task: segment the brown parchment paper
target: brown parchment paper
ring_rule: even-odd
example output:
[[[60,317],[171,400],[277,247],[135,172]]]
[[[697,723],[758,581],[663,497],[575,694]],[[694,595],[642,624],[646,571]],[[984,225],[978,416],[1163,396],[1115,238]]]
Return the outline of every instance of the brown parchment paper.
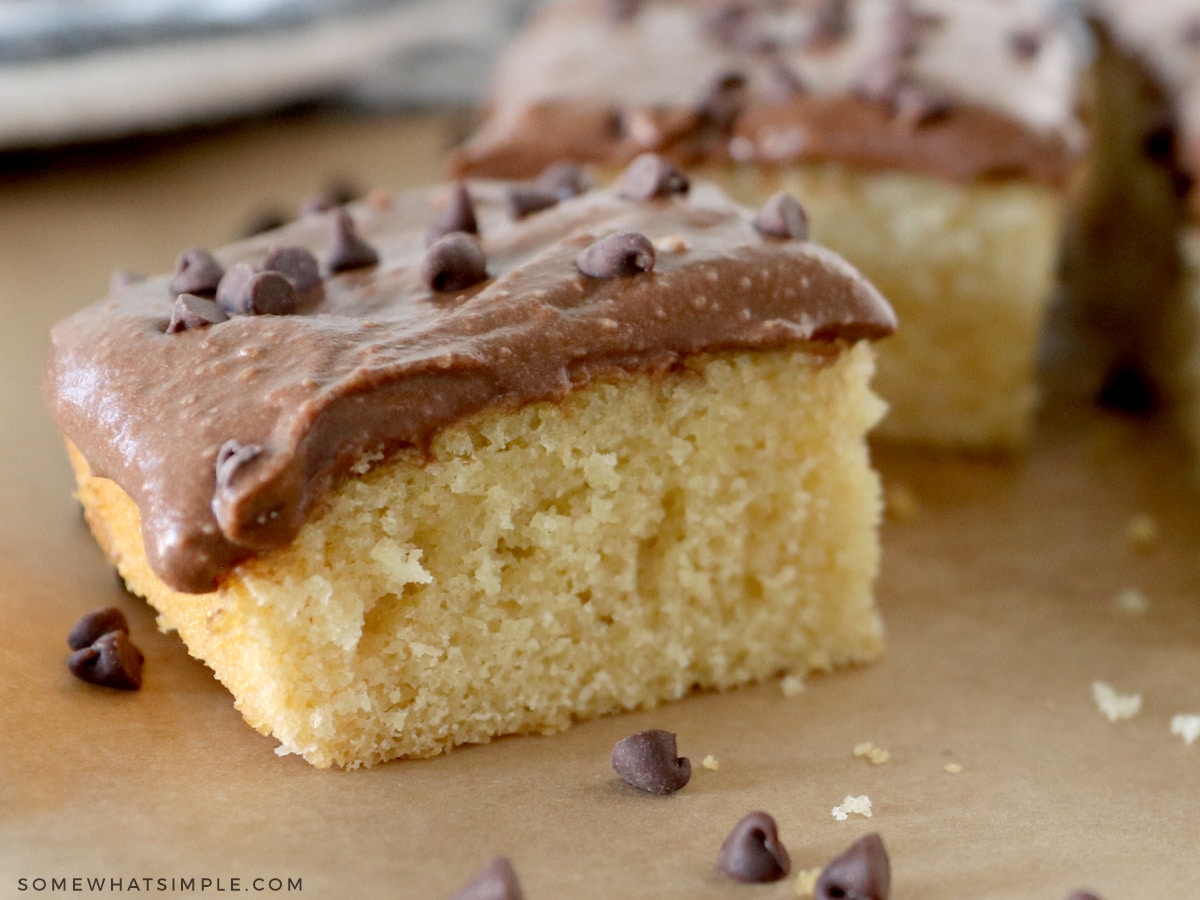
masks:
[[[62,448],[37,394],[49,325],[60,316],[103,295],[112,268],[166,271],[184,246],[224,244],[255,212],[273,203],[290,210],[336,175],[397,187],[435,180],[456,125],[442,117],[372,120],[310,114],[94,154],[72,154],[30,171],[0,173],[0,800],[0,896],[87,895],[87,877],[162,896],[228,893],[269,893],[273,878],[310,897],[447,897],[495,854],[512,858],[529,898],[796,897],[795,879],[749,888],[726,881],[714,870],[717,848],[736,819],[755,808],[775,815],[796,870],[818,867],[866,831],[879,830],[892,854],[895,898],[1058,898],[1086,886],[1105,898],[1200,897],[1200,749],[1169,733],[1173,714],[1200,713],[1200,519],[1186,456],[1160,423],[1128,421],[1050,399],[1027,458],[1002,461],[876,449],[886,484],[915,498],[915,514],[886,522],[879,599],[888,624],[888,654],[878,665],[812,678],[803,693],[787,698],[778,681],[577,726],[558,736],[505,739],[429,761],[393,763],[362,772],[323,771],[273,753],[275,744],[243,724],[227,693],[172,635],[157,634],[149,608],[123,592],[80,521]],[[147,658],[145,688],[131,695],[77,683],[67,672],[65,635],[79,614],[110,603],[122,607]],[[672,797],[643,796],[619,783],[607,766],[614,741],[648,726],[673,730],[696,769],[690,785]],[[1109,723],[1091,700],[1096,679],[1144,698],[1140,715]],[[869,795],[874,816],[837,821],[830,811],[848,795]],[[1126,525],[1137,514],[1152,516],[1159,535],[1146,549],[1129,542]],[[1116,598],[1134,589],[1147,599],[1143,613],[1122,611]],[[891,753],[879,766],[853,753],[866,740]]]

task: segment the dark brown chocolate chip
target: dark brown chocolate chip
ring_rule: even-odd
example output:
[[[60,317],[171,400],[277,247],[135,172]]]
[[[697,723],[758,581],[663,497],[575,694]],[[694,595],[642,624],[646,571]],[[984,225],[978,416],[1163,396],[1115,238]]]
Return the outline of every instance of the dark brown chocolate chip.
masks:
[[[102,635],[90,644],[72,653],[68,660],[68,668],[75,677],[92,684],[126,690],[138,690],[142,682],[143,654],[130,640],[126,631],[114,630]]]
[[[120,609],[111,606],[88,613],[80,618],[68,634],[67,643],[72,650],[79,650],[89,646],[103,635],[111,631],[120,631],[128,633],[129,629],[126,618]]]
[[[202,295],[211,295],[216,291],[225,271],[210,253],[200,248],[193,247],[186,250],[178,257],[174,274],[168,287],[172,294],[188,293]]]
[[[743,73],[736,71],[725,71],[715,76],[706,87],[696,108],[700,124],[726,131],[733,126],[745,103],[747,80]]]
[[[818,0],[814,7],[806,44],[815,48],[823,48],[843,39],[850,31],[848,0]]]
[[[257,444],[244,444],[239,441],[232,439],[225,442],[219,450],[215,462],[215,476],[217,488],[224,488],[230,485],[244,468],[263,453],[263,448]]]
[[[276,271],[256,271],[249,263],[238,263],[230,268],[219,284],[216,298],[218,306],[230,315],[290,315],[296,311],[298,300],[296,288],[288,278]]]
[[[771,816],[761,811],[754,811],[742,818],[731,831],[720,848],[717,865],[722,874],[736,881],[748,883],[764,883],[777,881],[787,876],[790,870],[790,860],[786,849],[780,841],[776,824]]]
[[[279,272],[291,282],[298,293],[304,293],[318,286],[321,282],[321,275],[316,257],[306,248],[298,246],[280,246],[272,249],[262,263],[262,269]]]
[[[745,0],[724,0],[700,19],[701,30],[711,39],[732,49],[754,53],[769,52],[777,47],[777,42],[761,22],[753,5]]]
[[[658,794],[671,794],[686,786],[691,776],[690,759],[677,757],[676,735],[668,731],[655,729],[636,733],[617,742],[612,751],[610,759],[611,768],[628,784],[643,791]]]
[[[610,279],[630,276],[653,270],[656,258],[654,246],[643,234],[635,232],[617,232],[595,241],[583,250],[576,259],[576,265],[583,274],[595,279]]]
[[[550,165],[541,172],[533,182],[534,187],[554,193],[561,201],[588,192],[593,186],[590,178],[583,167],[575,163],[560,161]]]
[[[212,300],[192,294],[185,293],[178,296],[173,307],[171,318],[166,328],[166,333],[171,334],[221,323],[228,320],[229,316]]]
[[[344,209],[338,209],[334,215],[331,228],[330,245],[326,263],[328,270],[334,273],[372,266],[378,263],[379,257],[375,249],[359,235],[353,219]]]
[[[621,177],[618,189],[620,196],[628,199],[640,201],[658,197],[688,192],[690,185],[688,178],[674,166],[656,153],[641,153],[628,165]]]
[[[478,234],[478,225],[473,201],[465,185],[459,183],[454,186],[446,204],[436,215],[426,233],[425,240],[426,246],[430,246],[447,235],[457,232],[472,234]]]
[[[1115,362],[1107,372],[1095,396],[1096,404],[1105,409],[1133,416],[1148,416],[1161,408],[1163,401],[1160,388],[1152,375],[1140,361],[1125,359]]]
[[[524,895],[515,871],[510,860],[506,857],[497,857],[484,866],[470,881],[453,895],[452,900],[523,900]]]
[[[1022,28],[1009,33],[1007,39],[1009,48],[1013,55],[1023,62],[1032,61],[1039,53],[1043,45],[1043,35],[1040,29],[1032,28]]]
[[[506,191],[506,207],[509,217],[514,220],[518,220],[532,214],[555,206],[559,201],[559,196],[554,192],[524,185],[513,185]]]
[[[774,195],[767,200],[754,219],[754,226],[762,234],[773,237],[798,240],[808,240],[808,220],[804,209],[797,199],[789,194],[780,192]]]
[[[462,290],[487,279],[486,258],[478,239],[470,234],[458,232],[445,235],[428,248],[422,261],[421,274],[425,283],[436,292],[446,292]]]
[[[1079,890],[1071,893],[1065,900],[1101,900],[1100,896],[1088,890]]]
[[[878,833],[870,833],[856,841],[845,851],[825,866],[814,888],[814,900],[889,900],[891,876],[889,856]]]

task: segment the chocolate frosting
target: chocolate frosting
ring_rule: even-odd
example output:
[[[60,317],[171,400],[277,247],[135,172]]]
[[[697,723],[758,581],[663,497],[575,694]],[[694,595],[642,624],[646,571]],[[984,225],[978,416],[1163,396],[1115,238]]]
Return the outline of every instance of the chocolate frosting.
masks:
[[[237,315],[224,322],[167,334],[174,301],[166,276],[127,286],[55,326],[44,384],[45,400],[64,434],[83,453],[95,475],[114,479],[139,505],[147,560],[165,583],[186,593],[212,590],[223,572],[251,554],[286,544],[294,537],[322,492],[368,454],[426,448],[440,429],[481,410],[559,398],[588,382],[632,371],[665,372],[691,354],[803,346],[834,354],[845,342],[886,336],[896,327],[892,310],[866,281],[835,254],[808,242],[764,237],[752,226],[750,213],[705,184],[689,193],[640,203],[621,199],[613,191],[593,191],[513,222],[505,214],[505,184],[470,183],[477,211],[489,278],[465,290],[436,294],[420,277],[425,230],[450,189],[416,191],[350,208],[360,234],[379,252],[378,265],[329,277],[303,296],[295,315]],[[620,230],[642,233],[659,248],[653,271],[612,279],[588,278],[576,268],[576,257],[594,240]],[[260,264],[276,245],[305,245],[327,266],[328,212],[214,252],[221,265]]]
[[[1074,18],[1057,18],[1043,0],[865,0],[836,4],[826,0],[743,0],[707,3],[649,0],[627,19],[605,16],[601,0],[578,0],[547,6],[500,59],[489,95],[488,115],[478,132],[451,158],[455,173],[527,178],[554,158],[618,165],[648,149],[690,166],[702,162],[782,163],[835,161],[868,167],[893,167],[959,180],[1024,176],[1058,186],[1066,181],[1084,149],[1083,130],[1076,114],[1076,76],[1084,58]],[[834,4],[845,22],[828,34],[819,30]],[[713,100],[712,87],[736,75],[740,88]],[[915,119],[909,116],[914,100],[937,114]]]

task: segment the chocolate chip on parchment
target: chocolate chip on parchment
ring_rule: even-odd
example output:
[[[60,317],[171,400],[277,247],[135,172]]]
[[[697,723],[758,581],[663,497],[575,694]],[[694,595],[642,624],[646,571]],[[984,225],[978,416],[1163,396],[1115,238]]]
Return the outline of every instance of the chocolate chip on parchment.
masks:
[[[186,250],[178,257],[175,270],[168,289],[174,294],[187,293],[202,295],[211,295],[216,291],[224,273],[224,269],[209,252],[197,247],[193,247]]]
[[[814,900],[889,900],[891,875],[889,856],[878,833],[870,833],[856,841],[845,851],[825,866],[814,888]]]
[[[339,208],[334,215],[331,228],[330,245],[326,263],[328,270],[335,273],[372,266],[378,263],[379,257],[375,249],[359,235],[355,223],[347,211]]]
[[[120,631],[128,633],[129,629],[126,618],[121,610],[116,607],[110,606],[86,614],[78,620],[69,633],[67,639],[68,646],[73,650],[79,650],[89,646],[104,634],[113,631]]]
[[[188,330],[207,326],[227,321],[229,317],[213,300],[192,294],[183,293],[178,296],[173,307],[171,318],[166,328],[166,334],[173,334]]]
[[[731,831],[720,848],[717,865],[721,873],[734,880],[747,883],[764,883],[777,881],[787,876],[790,871],[790,860],[786,849],[780,841],[776,823],[770,815],[761,811],[754,811],[742,818]]]
[[[497,857],[484,866],[472,879],[452,896],[451,900],[523,900],[524,895],[514,868],[508,857]]]
[[[245,444],[233,438],[225,442],[218,451],[215,462],[215,472],[216,484],[219,489],[229,486],[237,476],[238,472],[250,463],[264,452],[261,445],[251,443]]]
[[[447,235],[456,232],[471,234],[478,234],[478,225],[473,201],[465,185],[459,182],[452,189],[446,205],[436,214],[426,233],[425,240],[426,246],[430,246]]]
[[[289,315],[296,311],[298,300],[296,288],[290,280],[278,271],[257,271],[249,263],[237,263],[229,269],[218,286],[216,300],[219,307],[230,315]]]
[[[521,185],[513,185],[508,188],[505,198],[507,211],[510,218],[516,220],[557,205],[560,197],[554,192],[531,186]]]
[[[487,279],[486,257],[478,239],[468,233],[456,232],[445,235],[427,249],[421,265],[421,274],[424,282],[436,292],[449,292],[467,288]]]
[[[1100,896],[1088,890],[1079,890],[1071,893],[1065,900],[1101,900]]]
[[[690,187],[689,179],[678,169],[658,154],[647,152],[639,155],[628,165],[621,177],[618,188],[619,195],[627,199],[640,201],[680,193],[687,193]]]
[[[270,250],[262,264],[262,269],[279,272],[290,281],[299,293],[307,292],[320,284],[321,277],[316,257],[306,248],[298,246],[279,246]]]
[[[611,767],[627,784],[644,791],[657,794],[671,794],[683,788],[689,782],[692,772],[690,759],[677,757],[677,742],[675,734],[664,730],[653,729],[631,735],[617,742],[612,751],[610,761]]]
[[[780,192],[769,198],[757,214],[753,222],[756,229],[764,235],[785,239],[808,240],[808,220],[804,209],[795,197],[787,193]]]
[[[577,256],[576,265],[583,274],[595,279],[610,279],[630,276],[653,270],[656,257],[654,247],[650,240],[640,233],[627,231],[611,234],[592,243]]]
[[[563,160],[549,165],[537,176],[533,183],[534,187],[554,193],[562,200],[583,194],[590,190],[593,184],[585,169],[580,165]]]
[[[143,654],[130,640],[126,631],[114,630],[102,635],[90,644],[72,653],[68,660],[69,671],[76,677],[92,684],[126,690],[138,690],[142,682]]]

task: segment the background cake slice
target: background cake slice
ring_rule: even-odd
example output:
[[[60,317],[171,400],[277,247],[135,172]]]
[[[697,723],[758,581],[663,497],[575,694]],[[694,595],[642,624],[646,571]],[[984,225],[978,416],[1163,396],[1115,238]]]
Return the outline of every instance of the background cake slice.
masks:
[[[175,297],[166,276],[130,286],[55,326],[45,384],[47,400],[68,442],[88,522],[126,581],[230,688],[245,719],[315,765],[360,766],[400,756],[425,756],[506,733],[559,731],[573,720],[674,699],[695,687],[726,688],[769,676],[873,659],[880,651],[880,624],[870,596],[878,561],[878,488],[863,438],[883,411],[869,387],[873,340],[893,331],[893,312],[862,277],[834,254],[736,206],[708,185],[632,201],[616,190],[592,191],[526,214],[512,198],[530,186],[474,182],[374,200],[216,251],[216,300]],[[465,225],[466,204],[479,237],[447,229]],[[265,304],[288,314],[249,314]]]

